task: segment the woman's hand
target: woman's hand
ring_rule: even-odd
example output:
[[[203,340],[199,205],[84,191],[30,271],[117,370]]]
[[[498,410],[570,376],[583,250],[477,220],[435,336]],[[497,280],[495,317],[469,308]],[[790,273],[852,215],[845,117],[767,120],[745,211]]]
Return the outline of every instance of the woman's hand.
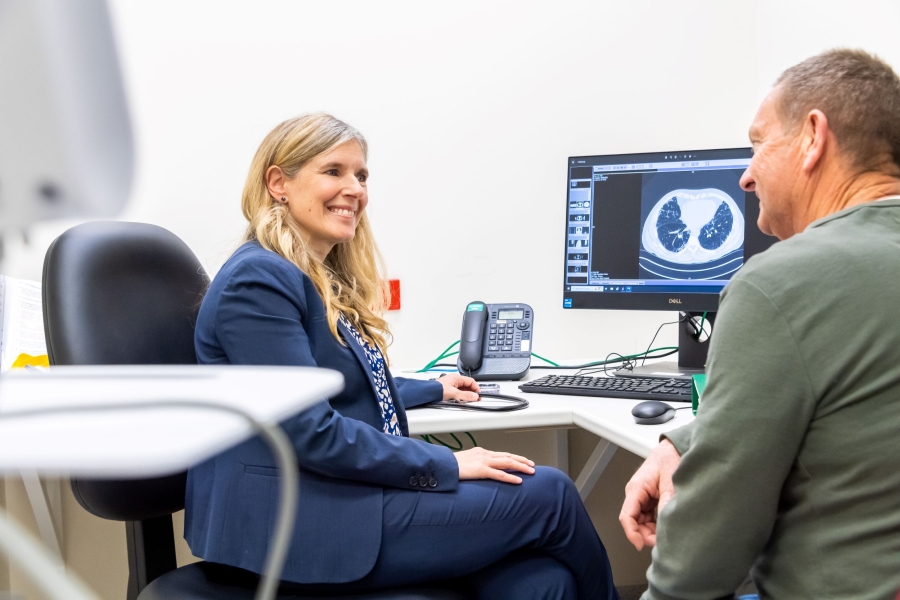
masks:
[[[459,465],[459,480],[484,479],[493,479],[504,482],[519,484],[523,482],[521,478],[505,471],[517,471],[528,474],[534,474],[534,462],[524,457],[504,452],[494,452],[478,447],[454,453]]]
[[[457,374],[449,374],[440,377],[436,380],[443,386],[443,400],[454,402],[473,402],[479,400],[479,393],[480,389],[477,383],[473,378],[464,376]]]

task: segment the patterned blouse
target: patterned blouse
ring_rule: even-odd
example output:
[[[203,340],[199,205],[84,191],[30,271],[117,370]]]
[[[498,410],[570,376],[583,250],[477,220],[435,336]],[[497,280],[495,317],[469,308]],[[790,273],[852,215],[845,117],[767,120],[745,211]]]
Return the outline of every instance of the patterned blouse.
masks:
[[[385,360],[378,347],[367,342],[349,320],[341,313],[339,319],[349,331],[354,339],[364,351],[376,386],[378,399],[383,421],[383,432],[390,435],[402,435],[390,390],[387,381]]]

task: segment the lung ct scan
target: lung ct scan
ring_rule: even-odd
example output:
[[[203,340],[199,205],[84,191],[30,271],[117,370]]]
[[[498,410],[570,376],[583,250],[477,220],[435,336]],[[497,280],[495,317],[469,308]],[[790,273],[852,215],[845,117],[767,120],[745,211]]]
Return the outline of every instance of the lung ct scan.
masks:
[[[662,279],[726,279],[743,264],[744,218],[738,203],[725,191],[714,188],[698,189],[674,189],[661,197],[650,210],[643,224],[639,260],[642,277]]]

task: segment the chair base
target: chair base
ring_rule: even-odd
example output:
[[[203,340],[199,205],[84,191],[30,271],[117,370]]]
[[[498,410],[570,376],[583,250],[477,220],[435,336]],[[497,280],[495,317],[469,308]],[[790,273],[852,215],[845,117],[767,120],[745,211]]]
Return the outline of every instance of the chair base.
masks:
[[[253,600],[259,578],[254,574],[241,569],[213,563],[199,562],[176,569],[165,574],[152,581],[138,596],[138,600],[170,600],[174,598],[181,600]],[[286,584],[278,591],[277,600],[470,600],[473,596],[457,590],[448,584],[446,588],[438,586],[423,586],[363,593],[325,596],[303,594],[291,589],[291,584]]]

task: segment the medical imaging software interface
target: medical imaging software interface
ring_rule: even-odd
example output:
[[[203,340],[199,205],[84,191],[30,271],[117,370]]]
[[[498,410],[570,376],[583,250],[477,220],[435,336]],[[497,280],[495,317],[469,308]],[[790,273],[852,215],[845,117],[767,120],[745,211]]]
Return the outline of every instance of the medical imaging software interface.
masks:
[[[743,192],[738,183],[751,158],[751,149],[737,149],[672,152],[569,158],[569,168],[565,276],[566,304],[571,307],[572,292],[627,294],[644,293],[719,293],[730,278],[744,263],[748,242],[753,250],[760,235],[756,224],[759,208],[755,194]]]

